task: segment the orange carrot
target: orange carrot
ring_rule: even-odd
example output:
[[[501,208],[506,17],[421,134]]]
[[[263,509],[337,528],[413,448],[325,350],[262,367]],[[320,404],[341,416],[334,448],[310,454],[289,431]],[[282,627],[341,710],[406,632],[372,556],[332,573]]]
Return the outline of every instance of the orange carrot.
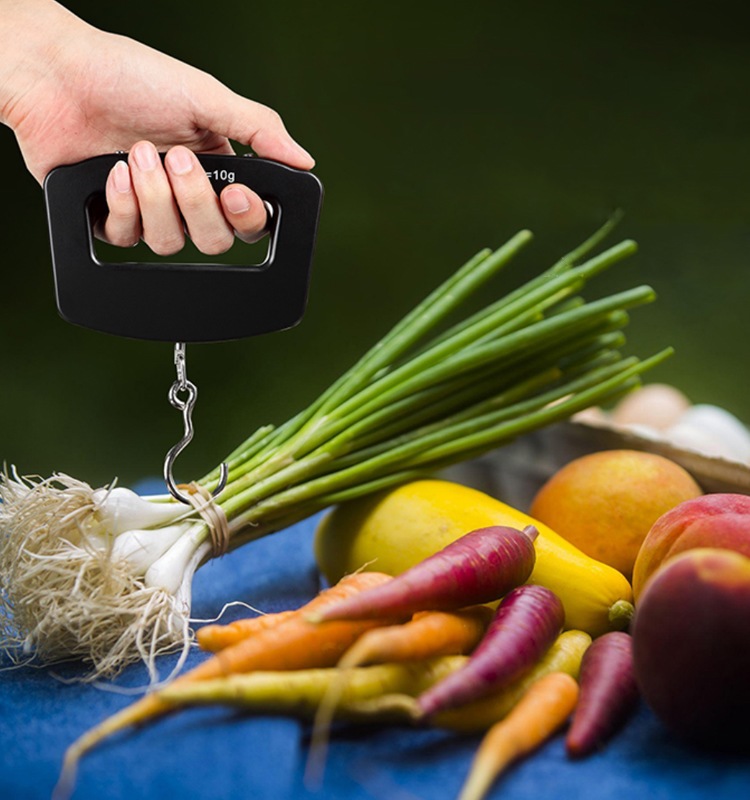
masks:
[[[486,606],[476,606],[454,612],[430,611],[419,612],[409,621],[403,624],[381,627],[365,632],[347,651],[337,665],[343,668],[372,664],[423,660],[444,655],[458,655],[470,652],[480,641],[493,615],[493,610]]]
[[[258,670],[286,670],[333,666],[350,646],[363,632],[389,621],[379,620],[348,622],[312,623],[303,615],[293,615],[275,627],[271,627],[222,650],[174,681],[171,685],[177,686],[190,682]],[[68,796],[72,788],[78,762],[83,755],[107,737],[129,726],[154,718],[172,710],[173,706],[161,698],[158,691],[144,697],[110,717],[84,734],[69,747],[65,753],[60,781],[53,796],[54,800]],[[392,580],[391,576],[374,572],[358,572],[327,590],[332,601]]]
[[[295,615],[302,614],[306,615],[321,610],[331,603],[345,598],[364,589],[380,585],[385,579],[371,577],[382,573],[368,572],[358,572],[343,576],[336,585],[323,590],[311,600],[300,608],[240,619],[224,625],[214,624],[204,626],[196,631],[196,638],[201,648],[211,652],[217,652],[261,631],[275,627]]]
[[[428,660],[439,656],[459,655],[469,652],[479,643],[495,611],[485,606],[475,606],[458,611],[419,611],[406,623],[375,628],[362,634],[346,652],[338,663],[340,679],[332,681],[320,702],[314,719],[306,777],[307,783],[318,783],[321,777],[330,730],[345,687],[350,679],[349,670],[364,665]]]
[[[535,682],[507,717],[490,728],[482,741],[472,764],[469,775],[459,796],[459,800],[482,800],[499,774],[512,762],[531,753],[546,741],[563,725],[575,708],[578,697],[578,683],[567,673],[556,672],[549,674]]]
[[[183,682],[216,678],[258,670],[290,670],[317,667],[335,666],[343,654],[362,633],[378,625],[385,624],[393,620],[334,621],[323,623],[315,623],[301,617],[294,616],[274,628],[268,629],[220,651],[176,681]]]
[[[203,626],[196,631],[196,639],[202,650],[209,652],[216,652],[241,640],[264,630],[275,627],[297,613],[302,609],[288,609],[280,612],[261,614],[255,617],[242,618],[226,624],[212,624]]]
[[[389,621],[377,618],[372,625],[333,623],[317,623],[309,621],[306,615],[295,614],[275,627],[269,628],[221,650],[212,657],[178,679],[181,682],[214,678],[257,670],[276,670],[334,666],[340,657],[363,632]],[[374,572],[360,572],[349,576],[324,592],[329,603],[392,580],[386,574]]]

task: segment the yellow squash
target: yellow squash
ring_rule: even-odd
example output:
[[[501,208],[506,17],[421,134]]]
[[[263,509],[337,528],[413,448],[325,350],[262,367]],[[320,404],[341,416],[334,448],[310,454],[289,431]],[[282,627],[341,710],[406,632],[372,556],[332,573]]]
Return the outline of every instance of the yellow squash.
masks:
[[[316,532],[315,551],[319,568],[330,582],[336,582],[342,575],[366,567],[390,574],[398,574],[472,530],[493,525],[504,525],[520,529],[534,524],[540,532],[536,542],[536,563],[529,582],[546,586],[559,596],[565,607],[567,629],[578,629],[595,637],[609,630],[625,627],[632,613],[632,590],[627,580],[620,572],[586,555],[549,528],[520,511],[484,493],[462,485],[442,480],[424,480],[413,482],[340,505],[325,516]]]

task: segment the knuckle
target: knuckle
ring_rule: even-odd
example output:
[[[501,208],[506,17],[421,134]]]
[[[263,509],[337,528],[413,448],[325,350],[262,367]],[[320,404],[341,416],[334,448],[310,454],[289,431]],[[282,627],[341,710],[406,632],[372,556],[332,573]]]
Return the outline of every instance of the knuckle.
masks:
[[[123,232],[112,235],[109,236],[109,243],[117,247],[124,248],[130,248],[134,247],[138,244],[139,238],[136,234],[127,234]]]
[[[132,207],[128,206],[111,204],[109,208],[109,219],[119,225],[129,224],[134,225],[137,219],[138,215]]]
[[[157,255],[162,256],[169,256],[177,253],[184,247],[184,237],[177,235],[172,235],[153,240],[146,238],[145,240],[150,249]]]
[[[227,252],[232,246],[234,241],[234,236],[228,232],[215,235],[196,243],[196,245],[201,252],[207,255],[220,255]]]
[[[243,234],[241,238],[245,243],[250,244],[254,244],[261,241],[267,237],[268,231],[264,229],[251,233]]]
[[[256,241],[264,237],[267,232],[264,226],[260,225],[255,225],[251,226],[243,226],[242,229],[238,229],[237,232],[243,241],[250,242]]]
[[[279,112],[274,109],[268,108],[267,114],[269,123],[274,126],[277,127],[283,126],[283,121],[281,116]]]
[[[118,215],[110,213],[107,218],[101,229],[101,237],[108,243],[117,247],[126,248],[135,246],[140,241],[141,229],[140,220],[138,215],[126,214]]]
[[[260,123],[259,127],[274,130],[285,127],[284,126],[283,120],[280,114],[274,109],[268,106],[261,104],[257,104],[256,108],[258,113],[257,118]]]
[[[160,182],[154,184],[149,182],[138,187],[137,192],[138,201],[141,208],[146,209],[162,207],[169,205],[172,201],[172,191],[168,184],[164,184]]]
[[[213,191],[209,187],[201,186],[182,189],[179,193],[178,198],[178,204],[182,211],[187,214],[198,211],[209,203],[213,198],[208,194]]]

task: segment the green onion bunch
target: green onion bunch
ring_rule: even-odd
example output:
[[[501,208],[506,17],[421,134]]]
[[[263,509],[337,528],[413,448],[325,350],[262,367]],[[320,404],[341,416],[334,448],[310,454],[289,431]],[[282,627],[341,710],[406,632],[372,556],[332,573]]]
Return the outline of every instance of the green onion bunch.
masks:
[[[229,482],[215,501],[227,518],[230,550],[290,525],[332,505],[428,474],[474,457],[594,405],[606,405],[639,384],[641,374],[669,356],[669,349],[645,359],[621,354],[630,309],[654,300],[654,291],[646,285],[587,302],[580,292],[601,272],[635,252],[636,244],[627,240],[591,256],[616,222],[614,218],[576,249],[527,283],[461,319],[461,307],[530,242],[532,234],[522,230],[496,251],[481,250],[418,305],[308,407],[280,426],[262,426],[228,457]],[[114,674],[131,660],[144,659],[151,669],[157,654],[190,643],[190,589],[194,571],[214,555],[209,525],[201,514],[165,496],[138,498],[124,488],[96,489],[61,474],[45,480],[21,478],[14,472],[0,482],[0,628],[9,652],[44,662],[76,657],[92,664],[91,677]],[[218,476],[218,467],[198,482],[210,488]]]

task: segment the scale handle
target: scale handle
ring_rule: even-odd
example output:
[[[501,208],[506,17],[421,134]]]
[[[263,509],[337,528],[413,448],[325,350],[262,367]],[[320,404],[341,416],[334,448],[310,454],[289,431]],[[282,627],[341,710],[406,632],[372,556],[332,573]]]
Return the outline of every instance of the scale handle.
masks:
[[[98,260],[94,247],[92,207],[104,201],[104,189],[108,174],[122,154],[100,155],[79,163],[55,168],[48,174],[44,186],[58,311],[66,321],[99,331],[132,338],[176,342],[206,342],[236,339],[294,327],[304,315],[323,190],[316,175],[261,158],[229,155],[197,155],[217,193],[232,181],[247,185],[272,207],[267,258],[260,264],[145,262],[108,263]]]

